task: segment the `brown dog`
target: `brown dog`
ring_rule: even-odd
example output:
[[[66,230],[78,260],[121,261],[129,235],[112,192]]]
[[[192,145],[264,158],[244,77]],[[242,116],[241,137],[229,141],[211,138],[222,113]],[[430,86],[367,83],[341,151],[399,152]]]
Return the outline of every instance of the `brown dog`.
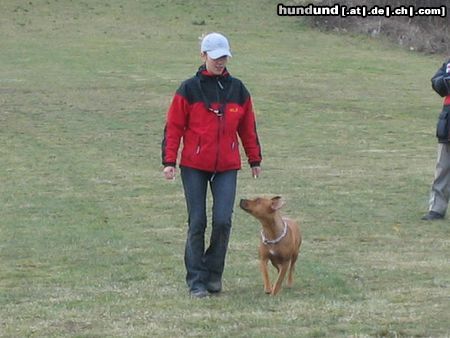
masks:
[[[293,274],[302,239],[299,226],[295,221],[282,217],[279,211],[284,204],[282,197],[278,196],[271,199],[265,198],[258,198],[251,200],[241,199],[240,206],[243,210],[249,213],[259,220],[262,224],[261,241],[259,249],[260,259],[260,267],[264,283],[264,289],[267,294],[275,295],[280,291],[282,283],[288,270],[289,272],[287,287],[291,287],[293,283]],[[270,282],[267,264],[269,260],[278,271],[278,277],[273,287]]]

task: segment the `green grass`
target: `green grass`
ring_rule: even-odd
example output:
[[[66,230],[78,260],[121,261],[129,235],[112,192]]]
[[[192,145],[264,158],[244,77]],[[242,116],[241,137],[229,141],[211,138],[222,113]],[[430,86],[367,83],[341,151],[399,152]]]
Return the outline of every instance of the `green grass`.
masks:
[[[382,41],[314,32],[297,20],[276,17],[276,1],[92,1],[48,0],[18,1],[4,0],[0,5],[1,50],[0,67],[0,337],[98,336],[211,337],[450,336],[449,222],[424,223],[418,220],[426,210],[430,184],[434,173],[436,143],[433,132],[441,101],[431,90],[429,79],[445,57],[411,54]],[[230,37],[234,56],[229,65],[230,72],[244,81],[253,95],[264,154],[263,176],[253,181],[247,168],[240,173],[237,198],[266,194],[281,194],[288,200],[284,212],[302,221],[304,240],[293,289],[283,289],[278,298],[264,296],[257,258],[259,224],[236,208],[222,296],[199,301],[189,299],[184,282],[183,252],[186,229],[185,205],[180,179],[166,183],[161,175],[160,146],[166,110],[179,83],[194,73],[199,63],[197,37],[208,31],[222,31]]]

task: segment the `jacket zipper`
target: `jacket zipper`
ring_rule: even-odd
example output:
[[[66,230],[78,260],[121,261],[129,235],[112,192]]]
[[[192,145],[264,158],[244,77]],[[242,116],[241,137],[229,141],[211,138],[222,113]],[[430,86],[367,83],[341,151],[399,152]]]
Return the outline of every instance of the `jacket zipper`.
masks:
[[[218,117],[219,121],[219,125],[217,135],[217,149],[216,156],[215,169],[215,173],[217,172],[218,164],[219,164],[220,148],[221,133],[222,129],[223,121],[223,116],[220,116]]]
[[[218,120],[219,124],[217,134],[217,149],[216,156],[215,169],[214,176],[217,171],[218,166],[219,162],[220,150],[220,145],[221,135],[223,124],[223,116],[224,112],[221,112],[222,114],[218,116],[219,122]],[[225,108],[226,102],[224,103],[224,107],[221,106],[220,94],[219,87],[223,90],[224,88],[219,79],[218,77],[217,80],[217,88],[216,86],[217,102],[220,104],[219,109],[223,108],[224,110]]]

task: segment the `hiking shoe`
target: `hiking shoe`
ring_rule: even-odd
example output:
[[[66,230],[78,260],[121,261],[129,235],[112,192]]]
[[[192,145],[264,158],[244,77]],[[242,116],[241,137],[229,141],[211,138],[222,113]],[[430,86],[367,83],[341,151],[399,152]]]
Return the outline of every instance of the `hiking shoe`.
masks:
[[[193,290],[190,291],[190,296],[193,298],[204,298],[208,296],[209,295],[208,291],[202,288],[201,289],[197,289]]]
[[[421,220],[431,221],[436,220],[440,220],[444,218],[444,215],[441,214],[434,211],[429,211],[426,215],[421,218]]]
[[[206,287],[207,291],[213,294],[217,294],[221,292],[222,290],[222,285],[221,281],[214,281],[216,282],[211,282],[207,283]]]

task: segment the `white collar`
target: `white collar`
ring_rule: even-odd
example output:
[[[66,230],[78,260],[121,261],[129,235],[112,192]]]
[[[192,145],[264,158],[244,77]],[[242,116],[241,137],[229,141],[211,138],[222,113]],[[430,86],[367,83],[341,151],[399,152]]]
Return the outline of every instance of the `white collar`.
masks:
[[[281,241],[286,235],[288,226],[287,227],[287,222],[283,219],[284,228],[282,234],[277,238],[273,240],[270,240],[265,237],[263,229],[261,232],[262,243],[266,245],[271,244],[275,244]]]

